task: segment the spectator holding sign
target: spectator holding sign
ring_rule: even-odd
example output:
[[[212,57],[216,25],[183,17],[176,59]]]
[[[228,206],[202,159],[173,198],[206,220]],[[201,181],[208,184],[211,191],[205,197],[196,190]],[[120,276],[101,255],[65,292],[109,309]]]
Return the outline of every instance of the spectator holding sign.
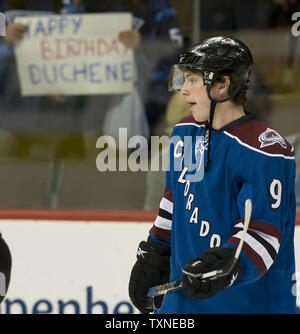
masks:
[[[31,154],[36,148],[38,143],[34,142],[28,146],[26,145],[21,147],[19,143],[27,143],[28,133],[30,136],[37,131],[41,132],[50,128],[52,129],[61,124],[69,124],[69,122],[61,122],[61,118],[53,117],[52,112],[55,112],[55,117],[61,111],[74,110],[75,99],[68,99],[63,96],[22,96],[20,89],[20,84],[17,69],[15,54],[16,47],[23,39],[26,35],[27,31],[27,25],[14,22],[14,18],[22,16],[50,15],[59,12],[62,6],[62,2],[57,0],[36,1],[22,0],[11,0],[2,2],[1,12],[5,12],[7,25],[6,30],[6,36],[1,39],[0,44],[0,103],[1,107],[0,146],[0,155]],[[42,151],[38,149],[38,155],[48,156],[49,153],[52,157],[52,152]],[[44,115],[47,120],[45,122]],[[49,115],[51,120],[49,123]]]
[[[101,131],[114,136],[118,135],[118,128],[123,127],[128,128],[128,135],[142,135],[148,138],[152,129],[163,115],[170,96],[167,90],[167,79],[169,71],[169,64],[161,59],[172,59],[174,55],[182,45],[182,39],[177,22],[175,9],[170,5],[169,0],[133,0],[123,1],[117,0],[109,1],[73,0],[65,8],[65,13],[96,13],[129,12],[133,13],[133,29],[119,32],[119,39],[127,48],[134,48],[137,72],[136,84],[137,88],[131,96],[102,95],[90,96],[86,99],[85,112],[85,131],[86,147],[92,148],[90,153],[94,154],[95,140]]]
[[[64,95],[51,95],[47,91],[37,94],[41,74],[45,76],[34,62],[35,56],[45,55],[49,56],[51,39],[43,40],[40,44],[44,53],[35,53],[34,48],[28,47],[31,35],[33,18],[18,20],[23,23],[10,23],[7,27],[7,35],[0,45],[0,76],[6,80],[1,80],[0,89],[0,101],[2,108],[2,129],[13,132],[20,131],[30,131],[59,130],[64,132],[71,129],[88,132],[89,129],[98,131],[103,125],[106,133],[113,135],[115,130],[121,127],[127,127],[130,132],[128,136],[138,134],[149,137],[149,130],[144,105],[159,106],[160,101],[167,104],[167,96],[166,77],[169,69],[164,62],[160,62],[161,57],[167,58],[175,50],[173,41],[180,45],[181,37],[177,26],[174,9],[170,6],[167,0],[153,1],[146,0],[142,1],[131,0],[126,2],[117,0],[96,2],[87,0],[71,1],[64,9],[65,13],[73,14],[84,13],[106,13],[131,12],[134,16],[132,29],[120,30],[118,38],[125,49],[134,49],[138,72],[138,77],[135,81],[137,87],[132,94],[112,95],[110,91],[95,92],[87,97],[84,92],[80,91],[81,96],[74,95],[70,98]],[[11,17],[22,16],[33,16],[42,9],[43,13],[51,14],[54,10],[54,4],[57,12],[59,7],[59,1],[46,1],[39,5],[35,1],[15,0],[9,2],[5,9],[9,8],[15,10]],[[26,82],[26,90],[29,86],[34,89],[30,93],[24,91],[24,70],[29,68],[29,78]],[[159,108],[151,108],[155,113],[148,113],[151,126],[155,122],[151,120]],[[33,63],[28,67],[20,66],[20,58],[22,62],[27,59]],[[159,94],[150,95],[152,88],[151,83],[159,90]],[[86,146],[95,152],[95,139]],[[63,67],[64,73],[72,67],[68,61]],[[15,47],[26,35],[26,43],[21,42],[17,49]],[[22,54],[25,43],[29,52]],[[18,57],[18,73],[15,56],[15,50]],[[75,113],[76,110],[83,111],[83,121],[80,113]],[[47,72],[47,82],[50,76]],[[69,77],[64,76],[65,82]],[[159,52],[152,52],[159,48]],[[28,28],[24,22],[29,23]],[[59,89],[60,94],[65,93]],[[21,85],[22,96],[20,90],[20,81]],[[42,25],[39,32],[40,37]]]

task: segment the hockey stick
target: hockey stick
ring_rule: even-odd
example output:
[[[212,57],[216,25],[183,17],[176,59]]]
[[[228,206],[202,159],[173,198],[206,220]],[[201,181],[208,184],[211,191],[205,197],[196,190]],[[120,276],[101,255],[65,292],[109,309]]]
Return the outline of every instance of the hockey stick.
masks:
[[[245,214],[244,225],[242,235],[239,244],[237,248],[233,259],[231,263],[226,267],[222,269],[218,270],[214,270],[203,274],[198,278],[202,279],[211,279],[211,280],[226,276],[231,272],[239,258],[240,254],[244,241],[247,232],[251,217],[252,207],[252,203],[250,199],[245,200]],[[154,303],[154,297],[158,296],[163,295],[169,292],[174,291],[182,287],[182,280],[174,281],[153,287],[149,289],[147,295],[150,299],[149,304],[150,309]]]

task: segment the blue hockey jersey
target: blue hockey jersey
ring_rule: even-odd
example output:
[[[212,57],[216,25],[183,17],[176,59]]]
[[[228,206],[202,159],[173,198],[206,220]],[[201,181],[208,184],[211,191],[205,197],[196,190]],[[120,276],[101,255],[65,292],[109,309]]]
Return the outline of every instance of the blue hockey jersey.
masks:
[[[295,162],[293,148],[278,132],[263,122],[256,121],[253,116],[248,114],[218,130],[212,130],[210,155],[211,163],[208,171],[203,170],[207,156],[207,140],[206,136],[207,122],[196,122],[191,115],[177,124],[173,131],[170,148],[170,164],[166,176],[166,188],[161,201],[158,215],[150,231],[150,235],[153,240],[171,247],[171,266],[170,281],[182,279],[182,269],[188,261],[203,254],[210,247],[225,247],[236,248],[241,238],[244,216],[244,205],[247,198],[252,199],[252,215],[240,257],[242,266],[242,273],[240,279],[230,287],[208,299],[198,301],[187,298],[182,289],[166,294],[159,313],[292,313],[296,313],[294,241],[295,215]]]

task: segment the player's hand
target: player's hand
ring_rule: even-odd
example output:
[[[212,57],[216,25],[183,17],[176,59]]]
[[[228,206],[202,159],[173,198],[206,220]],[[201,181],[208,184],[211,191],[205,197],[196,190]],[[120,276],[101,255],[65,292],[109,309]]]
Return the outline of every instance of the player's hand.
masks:
[[[149,238],[147,242],[143,241],[139,244],[137,255],[137,260],[132,270],[129,283],[129,295],[132,302],[142,313],[149,313],[154,311],[148,308],[149,304],[149,297],[147,297],[147,292],[151,287],[165,283],[169,281],[170,265],[170,248],[156,243]],[[164,296],[154,297],[155,308],[160,308]]]
[[[6,27],[6,31],[5,42],[9,44],[11,44],[21,40],[24,36],[25,33],[27,29],[27,25],[20,23],[11,23]]]
[[[118,37],[121,43],[122,43],[128,48],[135,48],[140,44],[141,40],[141,35],[138,31],[131,29],[132,30],[128,30],[122,31],[120,32]]]
[[[184,274],[182,278],[183,288],[186,296],[192,299],[198,300],[210,298],[220,291],[224,290],[233,284],[239,279],[241,272],[240,258],[237,262],[229,274],[224,277],[201,279],[201,275],[210,271],[223,269],[228,267],[233,260],[235,252],[235,249],[217,247],[210,249],[201,256],[190,260],[182,270]]]

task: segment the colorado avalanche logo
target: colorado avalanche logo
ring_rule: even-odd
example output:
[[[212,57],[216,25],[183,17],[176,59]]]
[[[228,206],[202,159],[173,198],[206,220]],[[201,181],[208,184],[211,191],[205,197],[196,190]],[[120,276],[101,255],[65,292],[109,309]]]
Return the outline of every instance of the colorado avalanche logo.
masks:
[[[208,144],[207,140],[204,139],[204,137],[199,137],[196,141],[194,149],[194,155],[195,163],[191,163],[192,159],[186,159],[185,162],[191,162],[186,165],[189,167],[189,171],[186,176],[186,179],[190,181],[191,182],[199,182],[203,179],[204,175],[204,156],[205,152],[208,148]]]
[[[199,170],[202,166],[203,168],[204,162],[204,153],[206,149],[207,151],[208,146],[208,142],[202,138],[196,141],[195,148],[195,155],[197,163],[197,170]]]
[[[260,142],[261,143],[260,148],[276,144],[276,143],[280,144],[283,148],[287,148],[286,142],[285,142],[284,138],[280,136],[278,132],[272,129],[268,128],[267,129],[267,130],[260,135],[258,139]]]

